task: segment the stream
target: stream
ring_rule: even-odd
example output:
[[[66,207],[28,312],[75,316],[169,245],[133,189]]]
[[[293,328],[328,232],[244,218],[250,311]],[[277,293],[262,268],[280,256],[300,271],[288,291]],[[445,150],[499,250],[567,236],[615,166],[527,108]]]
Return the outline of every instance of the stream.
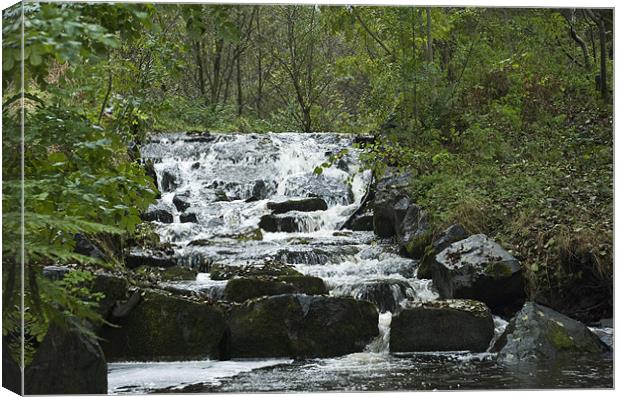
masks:
[[[266,261],[275,260],[292,265],[301,273],[323,279],[331,296],[347,296],[375,303],[379,310],[379,336],[361,352],[334,358],[297,360],[290,358],[221,361],[121,362],[108,364],[109,393],[182,392],[272,392],[297,391],[371,391],[524,388],[529,389],[582,387],[597,388],[613,387],[613,357],[611,353],[601,358],[578,357],[552,364],[508,366],[497,364],[492,353],[438,352],[411,354],[389,354],[390,321],[404,300],[438,300],[431,281],[416,279],[417,261],[401,257],[392,241],[379,239],[371,232],[340,229],[359,207],[371,181],[371,172],[361,170],[351,135],[330,133],[318,134],[272,133],[266,134],[216,134],[205,136],[170,134],[155,136],[141,150],[142,157],[153,161],[161,196],[154,207],[173,214],[173,223],[154,222],[162,241],[173,244],[178,263],[192,268],[206,262],[237,266],[242,265],[259,266]],[[262,239],[244,238],[255,234],[263,216],[271,213],[266,204],[298,197],[320,197],[327,203],[327,209],[307,212],[293,211],[277,215],[287,231],[261,231]],[[211,280],[208,269],[199,268],[196,280],[169,282],[164,287],[194,291],[215,300],[221,299],[227,280]],[[317,176],[312,170],[343,149],[350,149],[341,159]],[[610,344],[614,329],[602,328],[593,330]],[[496,338],[508,324],[505,319],[494,317]]]

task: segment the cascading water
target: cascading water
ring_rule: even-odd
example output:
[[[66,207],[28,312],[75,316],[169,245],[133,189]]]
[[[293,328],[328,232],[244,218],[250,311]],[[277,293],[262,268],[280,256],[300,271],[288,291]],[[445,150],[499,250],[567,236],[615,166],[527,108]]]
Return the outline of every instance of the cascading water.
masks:
[[[416,261],[400,257],[391,245],[375,241],[372,232],[338,231],[350,215],[358,208],[370,181],[370,172],[360,170],[356,152],[352,148],[352,137],[344,134],[284,134],[213,135],[203,139],[171,134],[155,138],[141,150],[143,158],[152,160],[162,196],[156,206],[172,213],[173,223],[157,223],[157,230],[163,240],[173,244],[180,263],[191,265],[205,257],[214,262],[233,266],[258,264],[274,259],[293,265],[302,273],[322,278],[332,295],[369,300],[377,304],[381,312],[392,312],[398,309],[400,302],[407,299],[436,299],[429,281],[415,279]],[[270,214],[267,203],[306,197],[320,197],[327,205],[326,209],[306,212],[294,211],[274,215],[277,222],[289,221],[288,232],[262,230],[262,239],[238,238],[258,230],[262,216]],[[226,282],[211,280],[207,274],[200,274],[195,281],[173,283],[174,287],[202,292],[212,298],[219,298]],[[338,162],[318,175],[313,170],[344,149],[349,150]],[[390,325],[382,316],[381,331]],[[192,222],[179,222],[192,213]]]
[[[171,214],[172,223],[154,222],[162,241],[171,243],[178,264],[199,269],[196,280],[171,282],[162,286],[221,300],[227,280],[212,280],[208,272],[213,263],[231,266],[259,266],[273,260],[292,265],[301,273],[322,278],[331,295],[352,297],[373,302],[379,309],[379,336],[366,347],[365,351],[331,359],[216,362],[206,361],[183,363],[111,363],[109,379],[111,393],[179,390],[186,384],[201,383],[200,391],[254,391],[381,390],[431,389],[437,384],[444,388],[460,388],[464,380],[473,379],[470,387],[525,386],[518,374],[504,374],[488,359],[489,353],[457,355],[451,354],[402,357],[389,354],[390,323],[404,300],[437,300],[431,281],[416,279],[417,262],[400,256],[396,248],[388,241],[377,240],[371,231],[339,230],[358,208],[371,179],[370,172],[360,170],[358,155],[352,148],[353,137],[342,134],[229,134],[202,136],[171,134],[156,136],[142,148],[142,158],[153,161],[161,198],[152,208]],[[308,197],[322,198],[327,208],[273,214],[267,204]],[[317,175],[313,171],[330,157],[344,149],[350,149],[338,162]],[[261,219],[268,215],[277,227],[269,231],[260,229]],[[495,316],[496,338],[508,323]],[[502,384],[480,384],[481,379],[496,379],[503,376]],[[543,376],[531,385],[540,388],[548,378]],[[553,385],[571,384],[564,378],[558,378]],[[263,371],[257,368],[282,364]],[[581,374],[588,380],[589,372],[581,370]]]

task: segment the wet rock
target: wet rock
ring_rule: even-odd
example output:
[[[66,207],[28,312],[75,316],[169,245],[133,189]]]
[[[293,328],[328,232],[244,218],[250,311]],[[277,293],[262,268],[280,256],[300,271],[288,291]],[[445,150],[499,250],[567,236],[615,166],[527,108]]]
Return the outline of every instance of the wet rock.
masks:
[[[107,318],[114,307],[116,306],[117,302],[127,299],[128,288],[129,286],[128,282],[125,278],[106,273],[101,273],[96,275],[95,279],[93,283],[92,292],[99,292],[104,294],[104,298],[99,301],[99,311],[105,319]]]
[[[185,213],[180,215],[180,222],[183,223],[197,223],[197,217],[195,213]]]
[[[125,264],[128,268],[133,269],[141,266],[145,266],[165,268],[176,266],[176,259],[172,256],[175,252],[171,249],[159,248],[148,248],[144,249],[138,248],[132,248],[125,259]]]
[[[280,295],[247,302],[232,309],[229,316],[230,338],[230,352],[232,358],[255,357],[330,357],[363,351],[365,347],[378,333],[378,314],[375,307],[370,303],[347,298],[340,298],[324,296],[290,295]]]
[[[514,363],[525,360],[555,359],[567,353],[599,353],[607,351],[608,347],[593,333],[583,324],[549,308],[532,302],[527,302],[509,323],[505,331],[495,344],[491,350],[499,352],[498,359],[503,362]]]
[[[453,243],[466,239],[468,236],[464,228],[460,224],[456,224],[449,227],[438,235],[433,241],[430,246],[427,246],[419,267],[417,273],[417,277],[421,279],[432,279],[432,264],[434,263],[436,254],[442,251]]]
[[[298,223],[298,217],[293,216],[272,215],[270,214],[262,216],[259,223],[259,227],[268,232],[284,232],[291,233],[300,231],[301,227]]]
[[[311,212],[312,211],[327,210],[327,206],[326,201],[318,197],[310,197],[306,198],[294,198],[284,201],[273,201],[267,203],[267,208],[271,210],[273,214],[279,214],[291,211]]]
[[[268,198],[276,190],[272,184],[268,184],[262,180],[257,180],[254,185],[252,189],[252,195],[246,199],[246,202],[250,202],[262,200]]]
[[[373,212],[366,212],[355,216],[351,220],[349,226],[351,230],[356,231],[373,231]]]
[[[390,338],[390,351],[395,352],[453,351],[464,350],[475,352],[482,352],[487,349],[494,333],[494,325],[491,313],[486,305],[480,302],[468,300],[446,300],[442,301],[416,302],[410,301],[392,320]]]
[[[226,285],[224,292],[224,299],[228,301],[241,302],[258,297],[278,295],[290,293],[301,293],[311,295],[318,295],[327,294],[328,292],[322,279],[316,277],[300,275],[302,276],[285,276],[273,278],[256,277],[248,278],[232,278]]]
[[[2,336],[2,387],[7,389],[19,395],[22,395],[21,390],[21,382],[22,372],[20,367],[10,353],[8,340],[6,336]]]
[[[452,244],[437,255],[432,266],[432,275],[433,283],[443,298],[458,298],[475,299],[484,302],[493,310],[500,311],[521,305],[525,295],[522,268],[518,260],[507,252],[503,248],[483,234],[478,234]]]
[[[214,359],[220,358],[220,344],[224,337],[226,326],[221,310],[212,304],[193,301],[182,297],[169,295],[161,291],[147,290],[138,304],[126,317],[117,321],[118,328],[105,326],[99,335],[104,339],[102,345],[106,358],[111,361],[126,360],[146,361],[153,360],[184,360],[209,358]]]
[[[44,340],[38,348],[31,362],[25,370],[25,394],[107,394],[107,366],[105,357],[99,344],[95,339],[75,329],[63,329],[53,324],[48,330]]]
[[[184,211],[191,206],[189,202],[189,198],[187,194],[178,194],[173,197],[173,203],[176,208],[179,212],[183,212]]]
[[[352,203],[354,199],[352,190],[344,181],[334,178],[326,176],[322,174],[318,176],[310,172],[304,175],[292,176],[287,179],[285,185],[285,195],[299,197],[319,197],[325,201],[329,206],[338,205],[348,205]]]
[[[212,265],[210,269],[210,278],[213,280],[228,280],[237,277],[266,277],[303,276],[293,266],[276,261],[267,261],[260,264],[235,266],[216,264]]]
[[[397,227],[396,232],[398,242],[401,248],[401,252],[407,256],[417,259],[422,258],[425,252],[426,248],[431,242],[432,234],[427,214],[417,205],[410,203],[401,222]],[[402,202],[407,202],[407,200],[402,200]]]
[[[396,312],[399,308],[399,303],[408,297],[408,291],[413,292],[411,286],[405,280],[391,279],[384,279],[380,280],[371,280],[352,285],[348,294],[358,300],[366,300],[375,304],[382,313],[387,311]]]
[[[410,175],[393,175],[384,178],[377,183],[374,204],[373,226],[376,234],[381,237],[390,237],[396,235],[399,228],[409,208],[413,204],[406,190],[409,184]]]
[[[160,274],[162,281],[176,281],[191,280],[195,280],[197,276],[197,271],[187,267],[181,266],[173,266],[175,267],[170,267],[160,272]]]
[[[64,277],[70,270],[68,267],[62,266],[51,265],[49,266],[45,266],[42,271],[42,275],[47,278],[53,281],[62,280]]]
[[[162,192],[169,192],[173,191],[179,186],[179,182],[177,180],[176,176],[171,172],[167,170],[164,170],[161,176],[161,188]]]
[[[147,221],[157,221],[163,223],[173,223],[173,216],[171,212],[163,208],[152,205],[141,215],[142,220]]]

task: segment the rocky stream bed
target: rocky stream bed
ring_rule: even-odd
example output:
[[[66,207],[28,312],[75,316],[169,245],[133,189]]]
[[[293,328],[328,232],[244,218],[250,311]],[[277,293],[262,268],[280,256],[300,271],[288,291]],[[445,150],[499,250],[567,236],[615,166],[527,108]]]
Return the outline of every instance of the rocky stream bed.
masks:
[[[141,150],[142,159],[149,164],[162,196],[142,217],[153,224],[163,245],[131,248],[126,261],[133,272],[154,272],[161,275],[149,285],[136,288],[113,276],[101,275],[101,289],[108,297],[108,306],[102,309],[116,327],[105,326],[98,330],[107,366],[107,391],[113,394],[155,392],[214,392],[461,389],[613,387],[613,326],[609,319],[587,326],[539,304],[527,301],[520,262],[486,235],[469,235],[457,224],[438,235],[431,233],[427,216],[405,192],[406,176],[390,174],[376,181],[369,171],[361,171],[352,136],[340,134],[284,134],[168,135],[155,136]],[[312,170],[345,148],[348,152],[319,175]]]

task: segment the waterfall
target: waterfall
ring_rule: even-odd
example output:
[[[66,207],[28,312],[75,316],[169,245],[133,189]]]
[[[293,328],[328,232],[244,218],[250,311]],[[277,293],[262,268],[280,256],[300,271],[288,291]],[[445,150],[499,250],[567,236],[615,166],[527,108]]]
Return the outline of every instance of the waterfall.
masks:
[[[371,173],[361,169],[357,153],[352,147],[353,139],[350,135],[330,133],[321,134],[269,133],[265,134],[216,134],[198,138],[179,134],[156,136],[142,148],[142,157],[153,161],[161,196],[154,207],[172,214],[172,223],[155,222],[161,240],[172,244],[179,264],[207,271],[206,262],[234,266],[260,265],[268,260],[278,260],[291,265],[303,274],[322,278],[332,296],[347,296],[372,302],[379,308],[379,336],[367,348],[367,352],[388,353],[392,314],[398,313],[402,302],[408,300],[431,300],[437,298],[430,281],[415,278],[418,261],[401,257],[391,244],[376,241],[372,231],[339,230],[344,223],[359,207],[371,178]],[[209,273],[199,273],[195,280],[168,282],[165,286],[220,300],[227,281],[211,280]],[[268,203],[319,197],[327,206],[320,209],[295,210],[272,214]],[[349,152],[335,164],[324,167],[329,158],[345,149]],[[265,230],[261,221],[266,215],[277,225],[273,231]],[[322,166],[324,171],[317,176],[313,169]],[[263,229],[258,235],[259,223]]]

